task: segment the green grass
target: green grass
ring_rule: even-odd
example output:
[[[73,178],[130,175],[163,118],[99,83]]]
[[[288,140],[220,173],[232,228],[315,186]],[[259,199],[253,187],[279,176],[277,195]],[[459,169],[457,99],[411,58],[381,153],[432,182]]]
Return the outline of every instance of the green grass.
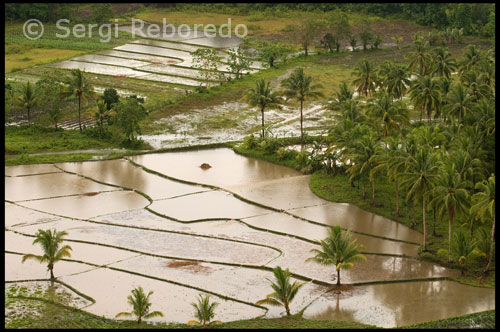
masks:
[[[491,310],[477,313],[435,321],[417,324],[408,326],[402,328],[409,329],[495,329],[495,310]]]
[[[85,53],[84,51],[60,49],[54,49],[34,48],[25,51],[21,53],[7,54],[5,56],[5,73],[11,72],[15,69],[21,70],[32,66],[51,63],[68,59]]]
[[[5,155],[16,155],[36,153],[53,152],[92,149],[120,148],[119,146],[111,142],[112,141],[89,137],[77,130],[58,130],[47,128],[42,128],[35,126],[30,127],[26,126],[9,126],[5,128]]]

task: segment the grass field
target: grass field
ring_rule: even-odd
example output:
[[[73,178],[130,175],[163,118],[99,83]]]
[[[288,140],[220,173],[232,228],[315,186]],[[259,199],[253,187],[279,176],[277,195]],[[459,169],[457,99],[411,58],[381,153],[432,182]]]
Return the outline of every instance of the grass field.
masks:
[[[37,65],[45,64],[65,60],[82,54],[86,52],[82,51],[61,49],[52,49],[34,48],[21,53],[11,54],[5,54],[5,73],[7,73],[23,69]]]

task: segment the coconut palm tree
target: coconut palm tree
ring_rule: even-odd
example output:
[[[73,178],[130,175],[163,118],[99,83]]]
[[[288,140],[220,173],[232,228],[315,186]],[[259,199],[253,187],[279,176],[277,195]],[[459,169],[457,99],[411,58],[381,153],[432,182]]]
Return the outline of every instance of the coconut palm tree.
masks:
[[[449,252],[448,261],[451,262],[452,225],[457,212],[465,212],[468,210],[469,196],[468,189],[472,184],[468,181],[462,181],[459,174],[456,170],[454,164],[450,163],[447,163],[440,169],[433,192],[433,200],[429,202],[429,207],[437,207],[439,215],[442,215],[446,212],[448,212],[449,224]]]
[[[340,278],[340,273],[341,269],[348,269],[353,267],[355,262],[366,261],[366,257],[359,252],[364,247],[361,245],[356,243],[356,239],[352,239],[350,231],[342,232],[341,226],[329,227],[329,236],[325,239],[320,241],[321,249],[311,249],[310,252],[314,253],[315,257],[310,257],[305,261],[313,261],[325,265],[335,265],[337,274],[337,286],[341,285]]]
[[[37,260],[41,263],[47,263],[47,268],[50,272],[51,280],[55,279],[53,271],[55,263],[66,257],[72,257],[69,251],[73,249],[68,245],[61,246],[63,241],[63,237],[67,235],[66,231],[59,232],[55,229],[51,231],[50,229],[46,230],[39,229],[35,235],[36,237],[32,244],[40,244],[43,251],[43,255],[27,254],[23,256],[22,263],[29,259]]]
[[[423,227],[424,238],[423,243],[424,251],[427,251],[426,204],[428,197],[428,193],[432,188],[439,169],[438,161],[436,154],[429,148],[423,145],[417,152],[415,156],[409,156],[407,162],[405,171],[402,174],[403,179],[401,183],[401,186],[408,189],[406,200],[415,199],[419,199],[422,201]]]
[[[20,107],[26,108],[28,117],[28,126],[29,124],[30,126],[31,122],[30,112],[33,107],[36,106],[38,100],[36,92],[32,84],[28,81],[25,85],[22,86],[20,93],[14,101],[15,104]]]
[[[143,288],[140,286],[131,291],[133,294],[128,296],[128,302],[133,308],[131,312],[122,312],[117,314],[116,317],[136,315],[138,324],[144,319],[156,317],[164,317],[163,313],[156,311],[150,312],[150,308],[152,304],[150,301],[150,296],[154,293],[151,291],[146,295],[144,292]]]
[[[433,49],[433,61],[431,69],[431,75],[436,76],[443,76],[449,79],[452,72],[453,72],[457,69],[457,65],[456,61],[452,56],[446,49],[439,47]]]
[[[328,108],[332,110],[336,111],[340,109],[342,103],[348,101],[353,100],[354,96],[354,90],[353,90],[349,87],[345,81],[340,84],[339,85],[339,91],[336,92],[332,101],[329,105]]]
[[[446,98],[445,103],[444,110],[448,118],[451,116],[457,118],[460,123],[468,114],[473,106],[473,97],[469,93],[467,89],[460,83],[456,83],[451,90]]]
[[[110,111],[108,110],[106,102],[103,100],[99,100],[97,103],[97,110],[94,114],[95,120],[99,127],[101,138],[103,135],[104,122],[108,119]]]
[[[428,43],[420,42],[415,43],[416,50],[412,52],[407,53],[404,57],[410,60],[409,69],[413,71],[418,67],[418,72],[420,76],[425,76],[429,71],[432,61],[432,57],[429,52]]]
[[[350,179],[351,183],[355,177],[369,175],[375,164],[371,158],[375,154],[376,148],[378,143],[373,134],[368,134],[370,135],[365,135],[355,142],[351,149],[351,153],[348,153],[348,157],[351,161],[351,165],[346,171],[351,174]],[[375,203],[374,198],[374,177],[369,177],[371,188],[371,201],[370,205],[374,206]],[[365,197],[365,188],[363,184],[363,200]]]
[[[401,44],[403,40],[403,37],[401,36],[394,36],[390,38],[393,39],[396,44],[398,50],[402,49],[401,48]]]
[[[186,325],[196,325],[200,326],[200,325],[204,328],[213,324],[222,324],[222,322],[217,320],[211,322],[215,315],[215,309],[219,303],[215,302],[210,303],[210,295],[203,296],[199,293],[198,303],[190,303],[195,309],[195,315],[198,321],[194,320],[190,320]]]
[[[78,111],[79,125],[80,131],[82,131],[81,120],[81,104],[82,100],[86,105],[89,99],[94,98],[95,94],[93,88],[89,82],[85,77],[82,71],[76,69],[71,71],[71,76],[67,82],[67,91],[63,94],[65,98],[73,95],[77,98],[78,102]]]
[[[489,256],[487,265],[484,271],[485,273],[489,270],[492,260],[494,244],[495,220],[495,174],[493,173],[487,180],[476,184],[475,188],[480,191],[472,195],[472,200],[473,204],[470,210],[476,217],[485,220],[491,220],[492,224],[491,239]]]
[[[306,283],[302,283],[295,281],[291,285],[290,279],[291,275],[288,269],[284,270],[279,266],[278,266],[273,269],[274,278],[276,282],[271,281],[273,280],[268,279],[271,283],[271,287],[273,288],[274,292],[267,295],[266,298],[258,301],[255,303],[258,305],[266,304],[274,306],[284,306],[285,309],[288,316],[292,315],[290,314],[290,305],[294,298],[298,292]]]
[[[465,269],[465,265],[466,261],[470,258],[476,246],[476,241],[474,238],[467,236],[466,232],[462,230],[456,233],[453,238],[453,242],[451,246],[451,254],[457,261],[461,266],[461,273],[463,276]]]
[[[323,93],[316,90],[322,88],[322,84],[312,84],[313,79],[311,75],[306,75],[303,70],[303,68],[296,68],[288,78],[284,79],[281,83],[285,89],[284,94],[287,98],[299,100],[300,104],[300,117],[301,133],[301,137],[303,137],[303,104],[306,99],[314,99],[319,97],[323,97]]]
[[[385,138],[391,130],[399,131],[402,124],[409,124],[409,113],[408,109],[404,103],[400,101],[393,102],[392,98],[384,91],[379,93],[369,100],[367,104],[367,115],[371,117],[374,121],[376,123],[382,122],[384,134]]]
[[[428,121],[430,122],[432,111],[436,111],[440,107],[441,101],[440,87],[437,79],[434,79],[429,76],[420,76],[417,80],[413,82],[410,91],[410,97],[416,108],[420,109],[420,121],[422,121],[422,114],[425,109],[428,117]]]
[[[263,79],[256,81],[256,87],[249,90],[245,96],[245,98],[248,102],[251,107],[257,106],[260,108],[262,121],[262,138],[265,138],[264,113],[265,109],[269,107],[278,107],[281,103],[281,99],[277,93],[273,92],[270,86],[270,82],[267,82]]]
[[[400,136],[398,135],[393,137],[388,137],[384,140],[384,144],[377,146],[375,153],[372,157],[372,161],[377,165],[370,171],[370,177],[373,177],[376,173],[381,171],[386,173],[390,181],[395,183],[396,207],[395,214],[397,217],[401,217],[399,210],[399,175],[404,169],[405,163],[407,156],[402,148],[402,142]]]
[[[468,45],[465,49],[464,59],[459,63],[459,73],[462,74],[472,69],[475,65],[481,61],[484,57],[483,53],[474,45]]]
[[[363,59],[358,65],[353,72],[353,76],[355,76],[355,80],[353,82],[356,87],[358,94],[367,96],[369,94],[374,92],[378,84],[378,80],[374,64],[370,60]]]

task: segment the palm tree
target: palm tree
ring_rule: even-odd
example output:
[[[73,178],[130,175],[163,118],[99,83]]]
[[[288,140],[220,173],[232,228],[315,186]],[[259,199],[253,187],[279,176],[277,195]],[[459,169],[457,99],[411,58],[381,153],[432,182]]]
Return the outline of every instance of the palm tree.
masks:
[[[354,35],[355,34],[351,34],[349,37],[349,43],[351,47],[353,52],[357,51],[356,50],[356,47],[357,41]]]
[[[406,159],[406,155],[401,147],[402,143],[400,136],[398,135],[394,137],[387,137],[384,144],[377,146],[375,153],[372,157],[372,161],[377,165],[370,171],[370,177],[373,177],[378,171],[385,171],[390,181],[395,183],[396,205],[395,215],[399,217],[401,216],[399,210],[399,175],[404,169]]]
[[[403,40],[403,37],[401,36],[395,36],[391,37],[395,42],[398,50],[402,49],[401,48],[400,46]]]
[[[277,93],[273,92],[270,86],[270,82],[267,82],[263,79],[256,81],[256,87],[248,91],[245,97],[251,107],[257,106],[260,108],[262,120],[262,138],[265,138],[264,114],[264,110],[268,107],[278,107],[281,103],[281,99]]]
[[[374,92],[378,84],[378,81],[374,65],[370,60],[363,59],[354,70],[353,75],[355,76],[355,80],[353,82],[357,89],[358,94],[360,95],[362,94],[366,96],[370,93]]]
[[[442,215],[447,210],[449,219],[449,252],[448,261],[451,262],[452,225],[456,213],[461,211],[466,212],[469,199],[469,194],[467,189],[471,186],[470,182],[461,180],[460,175],[456,170],[454,164],[448,162],[439,172],[439,174],[436,180],[436,185],[433,189],[433,195],[434,199],[429,203],[429,207],[437,207],[440,215]]]
[[[468,45],[465,52],[464,56],[465,56],[464,60],[459,63],[459,73],[461,74],[466,72],[470,70],[478,63],[483,59],[483,55],[481,51],[474,45]]]
[[[215,321],[211,322],[215,315],[215,309],[219,303],[215,302],[210,303],[210,295],[206,295],[204,298],[201,294],[199,294],[198,303],[190,303],[195,309],[195,315],[198,320],[199,321],[191,320],[186,324],[189,325],[195,324],[196,325],[200,325],[204,328],[213,324],[222,324],[222,321]]]
[[[334,97],[330,105],[329,104],[329,109],[330,109],[335,111],[340,109],[342,103],[348,101],[353,100],[354,96],[354,90],[353,90],[349,87],[345,81],[340,84],[339,85],[339,91],[335,93]]]
[[[337,273],[337,286],[341,285],[340,278],[340,269],[348,269],[353,267],[355,262],[366,261],[366,257],[359,252],[364,247],[361,245],[356,243],[356,239],[352,239],[350,230],[348,230],[342,234],[341,226],[329,227],[329,236],[325,239],[320,241],[321,249],[311,249],[310,252],[315,253],[315,257],[310,257],[305,261],[313,261],[325,265],[335,265]]]
[[[456,61],[448,51],[440,47],[436,47],[438,48],[433,49],[434,57],[433,55],[434,60],[431,71],[431,75],[436,76],[443,76],[449,79],[452,72],[457,69],[457,65]]]
[[[384,91],[379,93],[368,101],[367,108],[367,115],[371,116],[375,121],[374,123],[382,122],[384,130],[384,138],[391,130],[400,131],[400,124],[409,124],[409,112],[405,104],[400,101],[393,102],[392,98]]]
[[[460,83],[456,83],[452,88],[446,99],[446,102],[444,108],[446,115],[455,117],[460,122],[467,116],[473,106],[473,98],[468,92],[466,88]]]
[[[408,202],[411,198],[416,199],[421,199],[422,203],[423,225],[424,240],[423,245],[424,246],[423,250],[427,251],[426,209],[426,204],[428,193],[432,188],[432,185],[437,175],[439,169],[436,154],[432,152],[430,148],[423,146],[417,152],[415,156],[409,156],[406,166],[405,172],[402,173],[403,180],[401,183],[402,187],[409,188],[406,199]]]
[[[465,263],[470,257],[476,246],[476,239],[468,237],[465,231],[460,230],[453,238],[453,242],[451,248],[451,254],[458,262],[461,266],[461,273],[463,276],[465,269]]]
[[[31,123],[30,116],[30,110],[37,104],[38,98],[37,98],[35,89],[34,89],[32,84],[28,81],[25,85],[23,85],[20,93],[14,103],[20,107],[26,108],[28,117],[28,125],[32,124]]]
[[[107,105],[105,101],[103,100],[99,100],[97,104],[97,110],[94,114],[94,116],[99,127],[101,138],[103,135],[103,131],[104,121],[108,119],[109,115],[109,110],[107,109]]]
[[[429,68],[432,61],[432,57],[428,50],[428,43],[420,42],[415,43],[416,49],[414,52],[410,52],[405,55],[405,58],[410,59],[409,69],[413,71],[418,67],[419,69],[418,71],[419,75],[424,76],[429,72]]]
[[[81,102],[87,103],[89,99],[94,97],[95,95],[93,88],[85,77],[82,71],[76,69],[71,72],[72,78],[71,76],[67,82],[68,86],[68,90],[64,93],[64,97],[68,97],[73,95],[77,98],[78,102],[78,109],[79,125],[80,131],[82,131],[81,120]]]
[[[143,288],[140,286],[131,291],[133,294],[128,296],[128,302],[134,309],[130,312],[122,312],[117,314],[116,317],[136,315],[138,324],[140,324],[143,318],[145,319],[149,318],[158,317],[164,317],[163,313],[157,311],[149,312],[152,304],[149,299],[153,292],[154,291],[150,291],[147,295],[144,292]]]
[[[50,272],[51,280],[55,279],[53,271],[55,263],[59,261],[64,257],[71,257],[69,250],[73,249],[68,245],[60,246],[63,241],[63,237],[67,235],[66,231],[59,232],[55,229],[51,231],[50,229],[45,231],[40,229],[35,233],[36,238],[33,242],[33,244],[39,244],[42,248],[43,252],[43,256],[32,254],[28,254],[24,255],[22,259],[22,263],[29,259],[33,259],[38,261],[41,263],[47,263],[47,268]]]
[[[351,174],[350,179],[351,183],[355,177],[360,176],[364,176],[368,175],[373,167],[375,167],[375,164],[371,158],[375,153],[377,145],[377,141],[373,134],[368,134],[363,136],[353,144],[352,148],[350,153],[348,153],[348,157],[351,161],[351,165],[346,171]],[[374,206],[374,177],[369,177],[371,188],[372,195],[371,196],[371,201],[370,205]],[[365,188],[363,184],[363,200],[365,197]]]
[[[428,117],[428,121],[430,122],[432,111],[436,110],[440,107],[441,99],[439,82],[435,79],[433,79],[429,76],[421,76],[415,81],[414,81],[410,90],[410,97],[414,104],[416,108],[420,109],[420,121],[422,121],[422,114],[425,109]]]
[[[300,114],[301,136],[303,139],[303,104],[306,99],[314,99],[320,97],[324,97],[322,93],[316,90],[323,87],[319,84],[313,85],[312,83],[313,79],[311,75],[306,75],[303,70],[303,68],[296,68],[292,73],[289,78],[284,79],[281,83],[284,88],[285,88],[284,95],[290,98],[297,99],[300,103]]]
[[[288,316],[291,316],[290,309],[290,305],[296,295],[301,287],[305,285],[305,283],[300,283],[296,281],[291,285],[290,279],[291,275],[288,269],[284,270],[279,266],[278,266],[273,269],[274,278],[276,282],[271,281],[273,280],[268,279],[271,283],[271,287],[273,288],[274,292],[267,295],[266,298],[258,301],[255,303],[258,305],[266,304],[274,306],[284,306],[285,309]]]
[[[472,195],[472,200],[473,204],[470,210],[476,217],[485,220],[492,219],[492,227],[491,236],[490,251],[489,256],[488,263],[484,271],[485,273],[489,270],[492,260],[494,244],[495,220],[495,174],[493,173],[488,179],[488,181],[484,181],[476,184],[476,190],[480,191]]]

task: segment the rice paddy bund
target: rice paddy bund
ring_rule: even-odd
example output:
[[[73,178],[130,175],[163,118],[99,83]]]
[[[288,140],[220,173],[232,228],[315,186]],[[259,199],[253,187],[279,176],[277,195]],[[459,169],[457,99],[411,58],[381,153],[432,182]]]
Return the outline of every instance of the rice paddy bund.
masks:
[[[193,304],[200,293],[218,303],[214,318],[224,323],[248,320],[285,318],[285,307],[257,303],[272,291],[270,283],[275,268],[289,269],[292,282],[304,283],[290,305],[291,313],[312,321],[340,321],[380,328],[395,328],[482,312],[495,309],[495,289],[455,282],[461,271],[419,258],[424,235],[415,229],[347,203],[336,203],[323,199],[310,189],[312,175],[274,163],[236,153],[236,142],[260,133],[260,113],[242,98],[246,87],[256,85],[245,78],[267,78],[274,90],[299,66],[323,83],[320,89],[328,98],[341,81],[351,80],[352,68],[363,57],[344,44],[339,53],[326,60],[313,46],[309,60],[291,53],[293,64],[270,68],[257,58],[250,58],[251,63],[239,81],[229,65],[230,55],[243,41],[239,38],[212,38],[200,31],[158,37],[149,33],[147,22],[134,39],[129,24],[119,24],[121,36],[109,44],[85,48],[77,39],[69,49],[59,48],[59,43],[45,36],[36,45],[6,56],[6,83],[35,82],[46,73],[64,76],[76,68],[85,73],[97,93],[113,86],[121,97],[136,95],[157,107],[141,125],[144,129],[138,136],[151,151],[135,151],[119,148],[110,142],[88,143],[72,150],[59,145],[39,146],[34,143],[28,152],[20,141],[5,153],[30,163],[29,158],[52,153],[74,153],[77,159],[51,159],[46,163],[5,166],[5,289],[7,325],[18,316],[43,317],[42,305],[26,305],[24,301],[44,299],[49,304],[57,303],[108,319],[118,319],[116,314],[131,311],[127,298],[133,289],[142,285],[146,293],[152,291],[152,310],[164,314],[146,319],[152,323],[186,323],[194,318]],[[277,109],[266,109],[266,131],[275,138],[298,138],[303,128],[307,139],[321,136],[335,121],[326,103],[312,99],[303,104],[303,121],[297,110],[299,102],[291,100]],[[342,286],[336,286],[338,272],[335,265],[322,265],[310,260],[334,225],[350,231],[366,260],[342,271]],[[55,283],[49,281],[51,271],[37,261],[22,259],[27,254],[43,255],[42,249],[33,242],[41,228],[67,232],[63,243],[71,246],[71,256],[63,258],[54,267]],[[384,42],[371,55],[376,64],[388,59],[399,61],[408,50],[401,50],[384,35]],[[206,71],[198,68],[192,52],[213,49],[218,59],[212,78],[204,79]],[[297,18],[276,18],[265,33],[254,23],[251,31],[268,39],[285,31]],[[83,124],[92,130],[97,123],[89,109],[82,111]],[[78,120],[64,116],[59,128],[76,131]],[[158,23],[160,15],[151,11],[135,13],[135,17]],[[173,12],[177,24],[198,14]],[[202,21],[220,21],[227,16],[209,14]],[[17,42],[17,24],[10,27],[11,41]],[[289,144],[287,149],[303,150],[306,146]],[[248,17],[235,15],[235,22],[247,22]],[[268,18],[253,18],[250,22],[266,23]],[[28,121],[16,118],[11,124],[16,126]],[[462,46],[450,49],[455,53],[462,53]]]
[[[36,262],[21,263],[21,255],[40,251],[31,243],[38,228],[54,228],[68,233],[66,242],[73,248],[71,257],[57,264],[55,271],[58,280],[72,288],[58,287],[67,294],[68,301],[88,312],[109,318],[127,309],[126,298],[131,289],[140,285],[154,291],[153,306],[166,316],[150,320],[184,323],[192,318],[191,303],[199,293],[212,294],[218,303],[217,318],[225,322],[259,317],[276,318],[283,314],[282,308],[254,305],[270,291],[267,279],[275,266],[286,266],[292,272],[294,281],[308,281],[293,301],[293,312],[303,311],[304,318],[343,320],[384,327],[402,326],[493,309],[495,305],[494,290],[463,285],[446,279],[458,272],[416,259],[420,234],[392,221],[358,209],[348,204],[331,203],[315,196],[307,186],[309,176],[279,165],[238,155],[228,148],[181,152],[157,153],[128,157],[116,160],[6,167],[6,232],[6,281],[23,285],[23,280],[39,280],[47,278],[47,271]],[[354,229],[357,241],[364,244],[367,261],[343,272],[343,281],[349,288],[334,294],[329,289],[334,283],[335,267],[304,262],[327,234],[327,226],[337,224]],[[211,169],[199,168],[203,162],[211,164]],[[29,192],[19,189],[31,187]],[[39,282],[41,289],[47,286]]]

